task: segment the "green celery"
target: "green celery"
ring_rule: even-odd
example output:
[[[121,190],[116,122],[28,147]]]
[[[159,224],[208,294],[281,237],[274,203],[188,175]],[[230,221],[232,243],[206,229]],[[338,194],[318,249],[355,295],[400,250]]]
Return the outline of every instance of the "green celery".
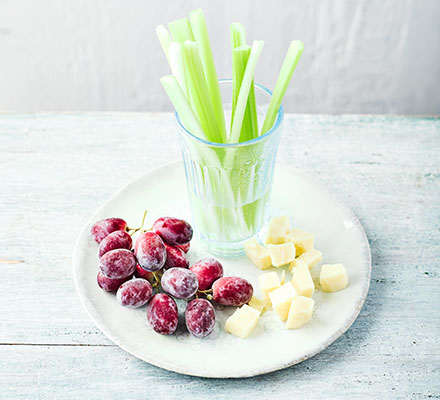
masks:
[[[218,143],[222,143],[223,138],[219,128],[213,106],[210,99],[208,87],[205,80],[197,43],[192,41],[185,41],[183,45],[183,56],[190,103],[193,110],[210,141]]]
[[[188,91],[185,72],[183,60],[182,48],[182,44],[178,42],[171,42],[168,49],[169,58],[169,62],[171,69],[172,73],[176,78],[184,94],[188,99]]]
[[[160,25],[156,27],[156,33],[162,48],[169,63],[168,49],[171,42],[171,37],[167,29],[162,25]]]
[[[229,143],[237,143],[240,138],[241,128],[250,90],[252,84],[257,62],[264,46],[264,41],[254,41],[248,60],[241,84],[236,106],[235,109],[231,132],[229,139]]]
[[[245,29],[243,25],[237,22],[238,23],[233,23],[230,25],[231,45],[231,49],[244,45],[246,42]]]
[[[304,48],[303,42],[294,39],[291,43],[282,65],[268,108],[261,131],[261,135],[265,133],[274,125],[277,114],[290,81],[295,70]]]
[[[205,19],[203,11],[200,9],[190,12],[190,23],[194,37],[198,45],[201,60],[208,90],[220,133],[221,143],[226,142],[226,130],[224,114],[219,84],[208,33]]]
[[[168,96],[176,110],[183,124],[187,130],[199,137],[206,140],[207,136],[194,113],[175,76],[171,75],[168,75],[161,78],[160,80]]]
[[[183,43],[187,40],[195,41],[194,37],[188,18],[178,19],[170,22],[168,25],[173,40],[178,42]]]

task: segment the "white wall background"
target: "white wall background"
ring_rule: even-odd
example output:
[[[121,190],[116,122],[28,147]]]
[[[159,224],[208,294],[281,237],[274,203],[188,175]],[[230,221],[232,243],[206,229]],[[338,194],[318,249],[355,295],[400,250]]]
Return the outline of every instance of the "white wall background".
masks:
[[[168,73],[168,66],[155,36],[155,26],[186,15],[192,9],[202,7],[205,12],[220,77],[230,77],[229,23],[240,20],[247,28],[248,40],[262,39],[267,42],[257,69],[257,81],[272,88],[290,40],[300,38],[305,44],[305,50],[284,102],[287,112],[428,113],[440,113],[440,0],[337,0],[333,1],[271,0],[175,1],[163,0],[0,0],[0,110],[32,111],[41,110],[77,110],[154,111],[171,110],[170,105],[159,83],[160,76]]]

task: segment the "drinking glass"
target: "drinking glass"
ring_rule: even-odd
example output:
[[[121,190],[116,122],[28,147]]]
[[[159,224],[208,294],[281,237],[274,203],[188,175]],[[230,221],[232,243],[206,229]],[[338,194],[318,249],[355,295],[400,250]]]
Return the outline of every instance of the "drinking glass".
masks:
[[[185,171],[195,233],[205,249],[214,255],[227,256],[235,256],[242,255],[244,242],[258,233],[264,224],[269,204],[278,145],[280,140],[283,117],[283,109],[280,107],[273,127],[263,135],[247,142],[226,144],[210,142],[196,136],[184,127],[177,113],[175,114]],[[272,93],[264,87],[255,83],[255,94],[259,126],[261,127]],[[231,114],[232,80],[219,80],[225,114],[226,126],[230,126]]]

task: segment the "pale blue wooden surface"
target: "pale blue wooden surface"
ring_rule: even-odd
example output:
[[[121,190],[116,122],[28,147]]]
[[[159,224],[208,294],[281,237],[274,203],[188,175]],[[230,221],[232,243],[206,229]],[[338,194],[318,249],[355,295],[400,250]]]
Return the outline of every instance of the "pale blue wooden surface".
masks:
[[[148,398],[173,399],[210,398],[215,399],[332,398],[440,398],[440,118],[373,116],[287,115],[279,159],[305,170],[332,190],[353,209],[365,227],[372,248],[373,268],[370,292],[360,316],[346,334],[326,350],[306,362],[281,371],[254,378],[238,380],[212,380],[183,376],[157,368],[136,359],[112,344],[93,324],[81,307],[72,282],[71,257],[75,238],[95,208],[126,182],[152,168],[180,157],[171,114],[117,114],[109,113],[49,114],[0,114],[0,266],[2,274],[0,312],[0,399]]]

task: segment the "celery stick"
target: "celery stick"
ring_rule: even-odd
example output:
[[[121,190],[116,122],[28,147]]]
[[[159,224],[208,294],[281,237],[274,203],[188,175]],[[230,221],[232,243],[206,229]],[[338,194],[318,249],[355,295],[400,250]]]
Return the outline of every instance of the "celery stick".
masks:
[[[175,76],[171,75],[168,75],[161,78],[160,80],[167,94],[174,106],[179,116],[187,130],[199,137],[203,139],[207,139],[207,136],[200,124],[182,90]]]
[[[171,37],[167,29],[162,25],[160,25],[156,27],[156,33],[162,48],[169,63],[169,57],[168,52],[169,46],[171,42]]]
[[[233,23],[230,25],[231,43],[231,49],[244,45],[246,42],[245,29],[242,24],[238,23]]]
[[[220,133],[222,143],[226,143],[226,130],[224,114],[219,84],[208,33],[205,19],[203,11],[200,9],[190,12],[190,23],[194,36],[199,48],[200,56],[207,85]]]
[[[249,56],[250,55],[251,47],[245,44],[236,48],[235,47],[232,51],[232,105],[231,128],[233,120],[235,109],[241,85]]]
[[[254,41],[246,67],[242,82],[240,89],[234,114],[234,118],[232,126],[231,133],[229,140],[230,143],[237,143],[240,137],[241,128],[245,111],[250,89],[253,80],[254,74],[258,60],[264,45],[264,41]]]
[[[177,20],[171,21],[168,25],[173,40],[182,43],[188,40],[195,41],[194,37],[188,18],[183,18]]]
[[[273,126],[283,98],[296,67],[304,48],[303,42],[294,39],[291,43],[282,65],[269,105],[261,131],[261,135],[265,133]]]
[[[192,41],[185,41],[183,45],[183,56],[190,103],[192,108],[208,138],[211,142],[222,143],[222,135],[219,128],[213,106],[210,99],[209,92],[204,76],[197,43]]]
[[[176,78],[182,90],[186,97],[188,97],[188,92],[184,67],[182,51],[182,44],[178,42],[171,42],[168,49],[169,58],[169,62],[171,69],[172,73]]]

